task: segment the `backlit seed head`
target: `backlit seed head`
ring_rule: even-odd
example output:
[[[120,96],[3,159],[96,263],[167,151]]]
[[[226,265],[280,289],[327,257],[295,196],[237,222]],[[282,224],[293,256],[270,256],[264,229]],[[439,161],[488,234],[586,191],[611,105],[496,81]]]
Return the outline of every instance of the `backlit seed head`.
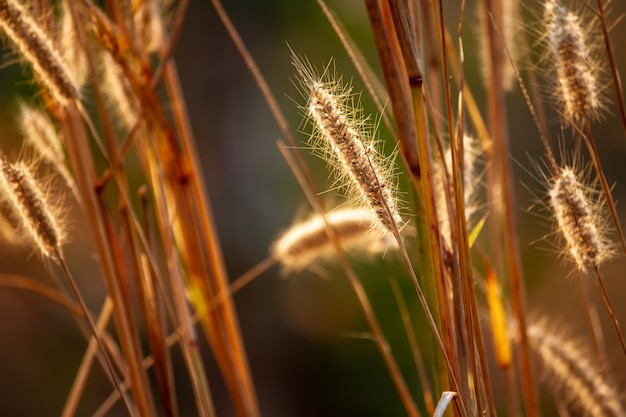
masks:
[[[7,205],[12,216],[17,222],[22,233],[31,240],[44,257],[58,261],[61,255],[61,249],[66,237],[65,230],[59,216],[60,207],[49,200],[47,191],[33,175],[31,171],[23,162],[10,163],[4,153],[0,157],[0,196]]]
[[[81,200],[73,178],[70,172],[65,165],[65,156],[60,137],[53,122],[44,110],[38,108],[20,101],[19,110],[18,123],[26,144],[35,151],[39,160],[54,168],[54,170],[62,176],[66,184],[72,191],[78,200]]]
[[[75,29],[72,14],[68,4],[68,0],[62,1],[62,9],[59,41],[60,51],[70,73],[74,81],[79,88],[84,85],[87,80],[88,72],[88,67],[86,54],[81,45]]]
[[[620,402],[620,394],[602,375],[599,364],[594,362],[592,354],[588,351],[578,342],[570,338],[561,336],[557,333],[547,328],[545,322],[537,322],[528,326],[527,333],[530,347],[538,362],[541,371],[540,375],[553,392],[556,397],[567,406],[568,410],[579,415],[598,417],[614,417],[626,415],[626,411]]]
[[[41,28],[25,7],[16,0],[0,0],[0,28],[12,42],[20,56],[31,65],[36,77],[48,90],[53,98],[59,105],[64,106],[79,99],[79,88],[69,71],[68,67],[50,38]]]
[[[603,212],[603,195],[592,189],[583,185],[572,168],[567,167],[561,169],[556,177],[552,178],[548,194],[558,232],[564,238],[566,245],[565,251],[574,262],[579,270],[583,272],[597,269],[600,264],[610,258],[613,254],[612,244],[607,236],[607,226],[606,217]],[[594,195],[600,195],[594,201]]]
[[[602,73],[602,65],[599,61],[599,49],[592,25],[584,23],[582,17],[566,8],[559,0],[546,0],[544,8],[544,16],[543,21],[545,33],[545,43],[549,51],[550,61],[554,68],[555,80],[554,96],[559,104],[560,110],[569,121],[576,122],[585,118],[597,118],[605,106],[602,100],[603,87],[599,79]]]
[[[302,58],[292,55],[293,63],[297,70],[302,94],[307,100],[307,105],[302,108],[313,127],[309,142],[315,152],[328,162],[334,173],[338,186],[346,188],[349,196],[360,205],[368,207],[374,212],[379,221],[381,229],[391,231],[396,227],[401,229],[404,225],[399,213],[394,158],[382,156],[379,152],[373,131],[353,95],[351,86],[342,85],[342,80],[331,73],[328,65],[321,76]]]
[[[150,52],[156,52],[163,46],[164,31],[161,13],[161,8],[158,0],[141,0],[133,13],[133,22],[138,43],[141,49]]]
[[[115,59],[110,53],[103,51],[101,55],[101,69],[104,82],[102,86],[102,90],[112,111],[116,114],[123,125],[129,131],[134,128],[139,119],[140,110],[139,101],[121,67]]]
[[[281,263],[285,270],[289,272],[302,270],[310,267],[321,261],[332,258],[335,254],[335,248],[327,234],[324,219],[319,215],[315,214],[305,221],[296,223],[279,237],[272,247],[273,256]],[[349,254],[357,253],[370,255],[383,252],[390,248],[398,247],[392,235],[386,232],[381,235],[377,217],[367,208],[343,208],[332,211],[326,215],[326,221],[335,231],[342,248]]]
[[[479,143],[472,135],[465,134],[463,138],[463,149],[464,153],[462,162],[463,190],[466,223],[469,229],[471,229],[475,214],[478,208],[478,198],[479,186],[481,177],[477,169],[478,161],[480,154]],[[448,201],[448,197],[454,198],[454,188],[452,182],[452,161],[451,148],[445,149],[445,167],[447,172],[444,173],[442,164],[436,164],[433,171],[433,177],[440,235],[441,235],[444,243],[449,250],[451,247],[451,231]],[[443,187],[447,184],[448,193]]]
[[[18,124],[25,139],[36,151],[44,160],[51,161],[55,163],[62,163],[64,159],[64,154],[62,144],[56,128],[48,115],[41,109],[28,105],[23,102],[19,102],[19,111]]]

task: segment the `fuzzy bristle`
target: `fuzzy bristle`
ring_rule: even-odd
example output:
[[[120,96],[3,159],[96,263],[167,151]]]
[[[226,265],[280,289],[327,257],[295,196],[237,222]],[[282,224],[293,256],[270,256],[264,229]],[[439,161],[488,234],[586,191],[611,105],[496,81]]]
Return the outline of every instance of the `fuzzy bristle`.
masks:
[[[25,235],[29,236],[43,255],[53,260],[57,261],[61,255],[61,247],[65,239],[64,230],[61,226],[61,222],[48,201],[45,193],[26,165],[22,161],[12,165],[3,153],[0,157],[0,190],[1,196],[8,204],[10,211],[19,224]]]
[[[35,74],[40,81],[49,91],[59,105],[64,106],[79,99],[79,89],[68,70],[60,54],[50,39],[24,7],[17,0],[0,0],[0,27],[14,44],[19,53],[32,67]]]
[[[547,43],[551,58],[556,71],[556,82],[555,95],[561,106],[561,111],[571,121],[575,122],[586,117],[596,118],[603,107],[601,99],[601,87],[597,76],[601,73],[601,66],[598,62],[595,51],[595,44],[589,40],[589,28],[585,27],[580,16],[569,10],[557,0],[547,0],[544,9],[544,21]]]
[[[612,256],[613,251],[609,240],[606,235],[606,228],[601,204],[592,200],[592,191],[587,188],[580,182],[572,168],[567,167],[561,169],[558,175],[553,179],[548,194],[558,229],[566,241],[567,252],[575,263],[581,272],[597,269],[600,264]]]
[[[464,153],[462,162],[463,190],[465,214],[466,222],[469,229],[477,208],[477,202],[478,184],[481,176],[477,174],[477,163],[479,155],[478,148],[479,144],[473,136],[465,134],[463,138],[463,149]],[[444,243],[449,250],[451,247],[451,231],[447,195],[453,197],[454,193],[452,184],[448,183],[450,192],[446,193],[444,189],[444,174],[442,164],[438,164],[435,168],[433,177],[440,235],[442,236]],[[449,147],[445,152],[447,175],[448,178],[452,179],[452,156]]]
[[[320,215],[315,215],[305,221],[296,223],[278,238],[272,248],[273,255],[283,266],[286,271],[296,271],[303,270],[319,260],[329,258],[335,253],[333,244],[327,236],[324,220]],[[335,231],[343,249],[353,252],[366,252],[370,254],[384,251],[389,247],[394,247],[394,239],[389,233],[379,234],[378,220],[368,208],[343,208],[331,212],[326,215],[326,221]]]
[[[139,103],[121,67],[111,55],[106,51],[101,54],[102,71],[104,82],[102,86],[102,90],[105,95],[112,110],[119,118],[124,126],[128,131],[132,130],[139,119]]]
[[[20,102],[19,107],[19,118],[18,122],[22,133],[25,138],[43,159],[55,163],[62,163],[64,156],[63,148],[57,131],[49,117],[41,110],[28,105],[24,102]]]
[[[81,45],[75,29],[71,11],[68,4],[68,0],[64,0],[62,4],[61,26],[60,39],[60,50],[64,60],[76,84],[80,87],[86,82],[88,74],[88,68],[86,55]]]
[[[306,110],[307,115],[312,121],[314,127],[310,142],[313,148],[321,154],[334,169],[339,184],[347,187],[350,195],[373,210],[379,220],[381,228],[388,231],[393,231],[394,227],[402,228],[403,222],[399,213],[396,186],[393,180],[394,167],[392,158],[386,158],[378,153],[373,136],[366,128],[367,119],[362,117],[362,111],[354,102],[350,87],[342,86],[340,79],[326,80],[330,76],[326,70],[325,76],[319,76],[299,58],[293,56],[293,63],[298,71],[304,92],[308,99]]]
[[[42,160],[54,168],[63,178],[68,186],[76,196],[80,200],[73,177],[65,165],[65,157],[61,141],[56,129],[51,119],[47,116],[43,110],[34,107],[21,102],[20,105],[20,111],[18,123],[27,144],[31,146]]]
[[[530,326],[527,331],[531,350],[538,359],[543,378],[550,386],[556,396],[567,405],[569,410],[583,416],[602,417],[616,417],[626,415],[625,411],[619,400],[620,395],[602,376],[598,364],[594,364],[588,353],[584,352],[580,345],[571,339],[561,337],[553,332],[546,329],[543,324],[537,323]]]
[[[163,46],[164,30],[161,15],[160,6],[158,0],[142,0],[137,7],[133,14],[133,21],[139,44],[145,50],[149,52],[156,52]]]

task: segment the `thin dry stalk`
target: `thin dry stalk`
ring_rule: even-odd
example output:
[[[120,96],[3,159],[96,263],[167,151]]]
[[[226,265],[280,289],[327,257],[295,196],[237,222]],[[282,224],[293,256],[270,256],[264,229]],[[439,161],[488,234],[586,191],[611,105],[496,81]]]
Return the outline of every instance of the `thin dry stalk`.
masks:
[[[494,83],[494,88],[489,89],[488,100],[488,111],[491,136],[494,140],[495,157],[493,161],[493,169],[497,176],[498,184],[490,184],[490,186],[498,186],[502,193],[502,200],[495,200],[497,217],[501,217],[504,223],[504,238],[507,267],[510,283],[514,317],[518,321],[519,343],[519,360],[525,406],[528,416],[535,417],[539,415],[536,386],[530,361],[528,339],[526,332],[526,298],[524,284],[524,279],[520,256],[517,228],[517,220],[515,214],[516,207],[513,191],[514,191],[509,158],[509,144],[507,120],[505,109],[504,96],[501,86],[501,69],[498,65],[499,57],[504,51],[498,49],[496,40],[497,34],[492,24],[486,20],[490,53],[486,54],[490,57],[488,64]],[[492,0],[483,0],[483,11],[487,16],[494,11]]]
[[[72,166],[76,173],[77,184],[84,202],[88,220],[96,244],[107,289],[114,306],[114,318],[124,357],[127,362],[133,383],[131,389],[141,415],[154,415],[155,410],[152,396],[148,387],[147,377],[141,365],[141,357],[138,341],[135,337],[128,319],[127,306],[121,292],[118,266],[114,260],[112,246],[112,236],[107,231],[108,227],[103,206],[97,197],[95,183],[95,169],[91,158],[85,158],[90,152],[86,138],[86,133],[76,110],[70,107],[67,117],[61,123],[63,134]]]
[[[93,361],[96,357],[98,350],[98,344],[96,338],[92,336],[89,342],[80,364],[79,368],[75,376],[67,398],[61,413],[61,417],[67,417],[74,416],[87,382]],[[98,320],[96,324],[97,334],[103,334],[106,330],[106,326],[108,325],[112,311],[112,305],[110,299],[107,297],[99,315]]]
[[[185,198],[179,201],[184,201],[189,211],[189,220],[198,219],[199,224],[187,224],[185,228],[187,236],[192,236],[201,231],[200,239],[205,245],[208,254],[209,272],[214,289],[206,288],[203,301],[209,304],[215,295],[228,290],[228,280],[208,196],[206,195],[194,139],[183,98],[175,64],[171,60],[165,69],[165,84],[172,102],[175,123],[180,137],[182,148],[179,164],[189,170],[184,182],[179,180]],[[225,337],[225,345],[229,366],[228,371],[233,379],[236,404],[241,407],[240,412],[250,416],[258,416],[260,413],[253,382],[251,376],[235,309],[232,300],[228,299],[216,309],[220,322],[220,331]],[[186,261],[190,263],[195,262],[198,253],[188,252]],[[198,275],[194,278],[203,283],[205,275]],[[180,245],[184,240],[177,239]],[[167,152],[173,152],[169,148]]]

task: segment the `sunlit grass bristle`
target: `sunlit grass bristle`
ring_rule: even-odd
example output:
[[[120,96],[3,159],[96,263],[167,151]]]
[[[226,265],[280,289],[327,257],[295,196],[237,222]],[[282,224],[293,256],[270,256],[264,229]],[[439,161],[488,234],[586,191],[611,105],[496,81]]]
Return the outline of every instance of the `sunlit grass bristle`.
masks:
[[[59,41],[60,49],[63,59],[74,81],[77,85],[79,89],[84,85],[87,80],[88,73],[87,58],[77,35],[75,28],[71,10],[68,5],[68,0],[63,0],[62,6]]]
[[[463,186],[462,186],[464,201],[465,215],[469,231],[474,226],[475,214],[478,209],[478,195],[481,176],[478,170],[478,163],[480,155],[479,143],[472,135],[466,134],[463,137],[463,149],[464,153],[462,163],[463,175]],[[438,164],[434,172],[434,177],[435,195],[437,207],[438,220],[440,233],[447,247],[451,248],[451,232],[448,201],[448,196],[454,197],[454,188],[451,182],[452,177],[452,157],[449,146],[445,151],[445,158],[446,178],[448,178],[448,194],[444,188],[444,174],[442,164]]]
[[[600,78],[603,73],[603,66],[599,59],[598,42],[593,25],[593,19],[588,24],[584,21],[583,16],[570,10],[558,0],[545,0],[543,20],[545,43],[549,53],[549,59],[554,68],[555,79],[554,96],[559,104],[560,110],[568,120],[575,122],[588,118],[595,119],[599,117],[601,111],[606,107],[603,101],[603,86]]]
[[[164,31],[160,2],[156,0],[143,0],[137,3],[136,9],[133,13],[133,22],[137,37],[136,41],[138,42],[140,49],[151,53],[156,52],[163,46]]]
[[[611,383],[605,379],[598,363],[594,360],[591,352],[584,349],[577,341],[559,334],[547,327],[545,321],[535,323],[529,326],[528,333],[531,348],[537,359],[541,370],[540,375],[558,399],[566,404],[569,411],[579,415],[599,417],[616,417],[626,415],[625,411],[620,401],[621,396]]]
[[[29,143],[44,160],[50,161],[56,164],[62,164],[64,159],[64,153],[61,141],[56,128],[51,119],[44,111],[33,106],[29,105],[24,102],[19,102],[19,108],[18,125],[27,143]]]
[[[50,38],[42,29],[26,8],[16,0],[0,0],[0,27],[14,45],[17,52],[31,66],[36,77],[48,90],[53,98],[59,105],[64,106],[80,98],[79,88],[69,71],[66,63]]]
[[[296,223],[282,234],[275,242],[272,247],[272,253],[275,259],[279,261],[286,272],[300,271],[314,265],[317,262],[332,259],[336,254],[336,249],[328,236],[323,218],[316,214],[306,220]],[[389,248],[396,247],[392,236],[387,231],[381,234],[377,219],[368,208],[340,208],[332,211],[326,215],[326,221],[333,228],[342,247],[349,254],[371,255],[377,253],[383,253]]]
[[[292,54],[292,62],[297,70],[302,94],[308,100],[303,110],[313,126],[309,142],[315,152],[325,159],[332,168],[338,185],[346,188],[350,197],[360,205],[368,207],[376,214],[382,229],[392,232],[395,227],[400,229],[405,225],[400,215],[395,174],[394,157],[386,157],[379,152],[375,138],[374,129],[369,123],[354,96],[350,85],[343,85],[341,77],[336,76],[332,71],[329,64],[320,76],[304,59]]]
[[[30,146],[37,154],[37,159],[50,165],[57,172],[62,176],[65,182],[79,200],[80,200],[74,179],[65,164],[65,156],[60,137],[52,120],[43,110],[20,101],[19,108],[18,124],[26,144]]]
[[[106,97],[111,110],[118,118],[124,127],[129,131],[133,129],[139,118],[139,103],[121,67],[117,62],[112,55],[105,51],[101,52],[101,68],[103,79],[102,90]]]
[[[600,264],[609,259],[614,253],[612,244],[607,235],[607,224],[602,195],[584,182],[572,167],[560,168],[558,175],[551,179],[550,187],[548,193],[558,233],[564,238],[566,247],[564,251],[572,260],[581,272],[596,271]]]
[[[0,157],[0,190],[1,196],[8,206],[11,214],[18,224],[21,231],[31,240],[42,255],[53,260],[58,261],[61,255],[61,248],[66,239],[65,228],[59,216],[60,206],[53,203],[48,197],[48,190],[33,175],[30,168],[23,162],[11,163],[3,153]]]

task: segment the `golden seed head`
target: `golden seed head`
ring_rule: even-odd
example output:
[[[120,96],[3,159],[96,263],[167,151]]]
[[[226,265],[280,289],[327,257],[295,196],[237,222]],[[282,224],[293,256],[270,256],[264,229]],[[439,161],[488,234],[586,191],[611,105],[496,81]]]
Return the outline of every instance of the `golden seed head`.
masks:
[[[538,360],[540,366],[542,379],[550,386],[556,397],[563,401],[570,411],[575,411],[581,415],[597,417],[614,417],[626,415],[625,411],[619,401],[620,395],[603,377],[599,370],[599,364],[594,363],[589,353],[582,349],[580,344],[569,338],[564,338],[547,329],[543,323],[535,323],[528,327],[527,333],[531,350]]]
[[[20,102],[20,112],[18,120],[18,124],[26,142],[37,154],[41,161],[50,165],[60,175],[79,201],[81,200],[72,175],[65,165],[65,156],[61,139],[53,122],[44,110]]]
[[[550,204],[552,208],[558,229],[566,241],[566,250],[579,269],[583,272],[596,269],[601,263],[611,257],[613,253],[610,241],[606,235],[606,228],[601,203],[591,201],[591,195],[592,191],[584,187],[577,177],[573,169],[567,167],[560,170],[560,174],[553,179],[549,192]]]
[[[367,129],[367,118],[362,117],[362,110],[355,105],[350,86],[342,86],[340,79],[326,80],[331,75],[318,76],[310,66],[294,55],[293,62],[299,74],[301,85],[308,100],[305,110],[313,125],[313,131],[309,143],[333,168],[338,183],[348,189],[348,194],[361,204],[370,208],[379,220],[381,228],[392,232],[395,226],[400,229],[404,226],[398,207],[397,188],[395,183],[393,158],[386,158],[377,151],[374,137]]]
[[[603,107],[601,99],[601,87],[597,76],[601,73],[601,66],[598,61],[595,44],[590,40],[589,29],[585,27],[580,16],[567,9],[557,0],[547,0],[544,9],[544,22],[550,56],[556,71],[556,78],[555,95],[566,118],[574,122],[588,117],[596,118]]]
[[[102,90],[106,97],[111,110],[117,115],[124,126],[129,131],[133,129],[139,119],[139,103],[133,90],[121,67],[111,54],[105,51],[101,54],[102,72],[104,82],[102,86]]]
[[[335,249],[326,232],[324,220],[321,216],[316,214],[305,221],[296,223],[279,237],[272,247],[273,256],[281,263],[286,271],[299,271],[311,266],[317,261],[332,257],[335,253]],[[326,215],[326,221],[334,230],[343,249],[350,253],[357,252],[361,253],[366,252],[370,254],[383,252],[389,247],[394,247],[395,239],[388,233],[380,234],[378,220],[368,208],[344,208],[332,211]]]
[[[60,50],[64,61],[67,65],[69,71],[72,75],[72,78],[79,87],[84,85],[87,80],[88,72],[88,67],[86,54],[81,45],[75,29],[71,11],[66,0],[62,2],[62,7],[60,40]]]
[[[156,0],[142,0],[133,13],[133,21],[138,43],[142,49],[151,53],[158,51],[163,46],[164,31],[159,2]]]
[[[23,102],[20,102],[18,123],[21,131],[25,139],[36,151],[45,160],[54,164],[63,163],[64,155],[62,144],[56,129],[51,119],[40,109],[30,106]]]
[[[466,222],[469,229],[477,208],[477,204],[480,176],[477,172],[477,166],[478,158],[480,154],[478,141],[472,135],[464,134],[463,139],[463,152],[462,168],[464,205]],[[452,160],[451,149],[448,147],[445,152],[446,171],[444,179],[443,165],[437,163],[433,171],[433,180],[439,228],[439,231],[447,248],[451,248],[451,230],[448,201],[448,196],[454,199],[454,189],[451,181],[453,177],[452,168]],[[449,193],[443,188],[446,183],[445,178],[450,180],[447,182]]]
[[[61,255],[61,247],[65,240],[64,230],[61,226],[61,222],[47,198],[45,193],[26,165],[22,161],[15,164],[10,163],[4,154],[0,158],[0,191],[2,198],[6,201],[13,216],[18,222],[25,235],[29,236],[43,255],[57,261]]]
[[[68,71],[66,65],[52,42],[25,8],[16,0],[0,0],[0,27],[13,43],[19,53],[32,67],[33,71],[38,79],[49,91],[59,105],[64,106],[79,99],[79,88]]]

